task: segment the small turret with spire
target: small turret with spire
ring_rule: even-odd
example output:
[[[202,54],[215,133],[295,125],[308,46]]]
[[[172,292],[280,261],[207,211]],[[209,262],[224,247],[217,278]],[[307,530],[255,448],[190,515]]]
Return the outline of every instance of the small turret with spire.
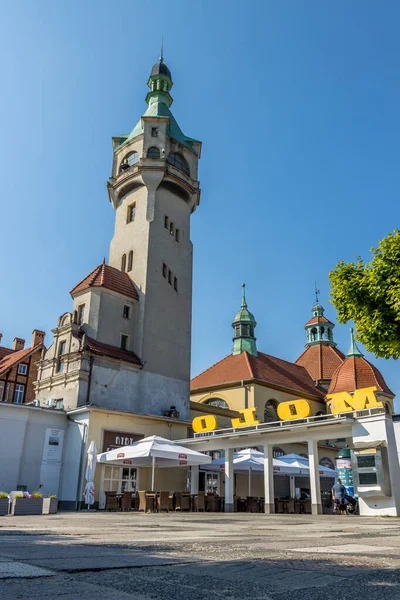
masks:
[[[242,287],[242,295],[241,310],[236,315],[232,323],[232,326],[234,330],[234,335],[233,342],[234,342],[232,355],[240,354],[245,351],[255,356],[258,356],[256,341],[254,334],[254,329],[257,324],[254,315],[248,310],[245,293],[245,285],[243,282]]]
[[[307,342],[306,346],[308,347],[319,344],[328,344],[334,347],[336,346],[333,337],[333,328],[336,326],[324,316],[325,308],[319,303],[319,296],[320,292],[315,283],[315,302],[312,308],[312,317],[305,325],[307,336]]]

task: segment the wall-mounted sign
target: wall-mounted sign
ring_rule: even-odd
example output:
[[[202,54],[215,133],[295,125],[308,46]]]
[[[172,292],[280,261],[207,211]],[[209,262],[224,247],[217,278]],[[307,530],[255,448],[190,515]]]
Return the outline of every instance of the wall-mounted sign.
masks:
[[[119,448],[125,446],[130,445],[139,440],[144,438],[144,434],[135,434],[118,431],[103,430],[103,439],[102,452],[106,452],[110,450]]]
[[[383,407],[382,402],[378,401],[375,394],[377,387],[369,387],[356,390],[353,394],[343,392],[327,395],[327,403],[332,413],[335,414],[378,407]],[[306,418],[311,415],[312,409],[310,402],[305,399],[298,399],[279,403],[277,411],[279,417],[282,421]],[[194,418],[192,422],[192,428],[195,433],[202,433],[212,431],[216,429],[218,425],[217,418],[213,415],[205,415]],[[260,424],[256,417],[256,408],[243,409],[238,411],[243,417],[231,419],[232,428],[237,428]]]
[[[61,464],[62,456],[64,434],[64,430],[58,429],[46,428],[45,438],[43,451],[42,458],[42,462],[49,464]]]

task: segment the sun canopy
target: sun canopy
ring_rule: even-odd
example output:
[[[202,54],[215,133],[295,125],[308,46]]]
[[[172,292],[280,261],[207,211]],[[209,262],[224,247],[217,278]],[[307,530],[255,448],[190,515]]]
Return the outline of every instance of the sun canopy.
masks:
[[[119,465],[127,465],[137,467],[143,467],[154,466],[160,468],[197,465],[206,464],[211,462],[211,457],[202,453],[177,445],[173,441],[157,436],[151,436],[135,442],[131,445],[115,449],[109,451],[98,455],[97,459],[99,463],[103,463]]]
[[[245,472],[262,473],[264,470],[264,454],[256,450],[248,448],[234,453],[233,458],[233,468],[236,473]],[[281,457],[273,459],[273,469],[275,474],[280,475],[300,475],[309,476],[309,464],[308,459],[296,454],[290,454]],[[210,464],[201,466],[201,470],[214,471],[223,471],[225,467],[225,458],[214,459]],[[319,465],[319,474],[324,477],[336,477],[336,471]]]

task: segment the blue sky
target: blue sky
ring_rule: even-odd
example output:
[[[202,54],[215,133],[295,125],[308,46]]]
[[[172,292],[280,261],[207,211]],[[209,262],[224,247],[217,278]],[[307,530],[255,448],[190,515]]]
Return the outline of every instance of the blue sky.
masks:
[[[111,137],[131,130],[145,109],[146,79],[159,54],[160,38],[164,34],[165,58],[174,79],[172,111],[186,134],[204,141],[200,171],[202,203],[193,217],[194,269],[192,374],[197,374],[231,351],[231,321],[239,306],[242,281],[246,281],[249,307],[257,318],[258,348],[291,361],[302,352],[305,341],[303,326],[311,314],[315,279],[328,317],[335,320],[335,311],[328,303],[329,290],[328,273],[338,260],[353,260],[358,254],[368,260],[370,248],[399,224],[398,200],[400,183],[398,134],[400,125],[399,38],[400,3],[391,0],[381,3],[365,0],[325,2],[318,0],[276,2],[271,0],[190,2],[182,0],[112,3],[104,0],[15,2],[4,0],[0,8],[0,66],[2,77],[0,104],[1,243],[2,247],[0,322],[4,345],[10,345],[14,336],[29,338],[34,327],[46,330],[48,344],[59,315],[72,308],[68,291],[107,255],[115,218],[105,190],[112,160]],[[400,375],[397,362],[373,359],[400,398]],[[347,351],[349,340],[348,325],[336,326],[335,336],[341,350]]]

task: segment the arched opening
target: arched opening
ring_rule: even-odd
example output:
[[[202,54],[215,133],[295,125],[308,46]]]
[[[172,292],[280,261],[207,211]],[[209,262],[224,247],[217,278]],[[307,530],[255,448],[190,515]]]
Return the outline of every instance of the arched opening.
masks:
[[[124,254],[122,255],[121,264],[121,271],[124,272],[126,271],[126,254]]]
[[[220,398],[214,397],[205,401],[204,404],[211,406],[214,406],[220,408],[229,409],[229,406],[226,401]]]
[[[182,171],[187,175],[190,176],[190,170],[189,165],[187,161],[182,154],[175,152],[168,155],[167,162],[172,165],[176,168]]]
[[[122,161],[120,167],[120,172],[122,172],[128,169],[132,166],[138,162],[139,162],[140,158],[139,154],[135,151],[126,155]]]
[[[129,273],[132,269],[133,261],[133,252],[132,249],[129,253],[128,258],[128,263],[127,270]]]
[[[278,403],[275,399],[270,399],[265,403],[264,412],[264,422],[271,422],[278,421],[281,419],[279,419],[277,411]]]
[[[155,159],[159,159],[160,157],[160,149],[154,146],[152,147],[150,147],[147,152],[147,158]]]
[[[315,341],[317,340],[317,336],[318,332],[317,331],[317,327],[316,329],[315,327],[311,329],[311,341]]]

